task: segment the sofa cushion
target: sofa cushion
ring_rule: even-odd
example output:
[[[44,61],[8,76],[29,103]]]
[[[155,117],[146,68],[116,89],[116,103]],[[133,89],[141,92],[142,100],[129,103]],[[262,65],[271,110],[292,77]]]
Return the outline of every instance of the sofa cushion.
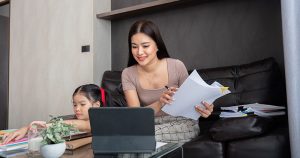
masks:
[[[223,158],[225,152],[224,151],[223,143],[221,142],[212,141],[207,135],[202,135],[204,136],[199,136],[193,140],[184,144],[183,147],[183,153],[184,153],[183,157],[188,158]]]
[[[270,130],[273,125],[272,123],[272,119],[270,118],[261,117],[257,116],[247,116],[249,117],[229,118],[221,119],[215,122],[211,127],[209,131],[211,136],[213,140],[218,141],[227,141],[239,139],[247,138],[260,135]]]
[[[288,127],[286,126],[282,126],[279,128],[277,128],[269,132],[268,135],[264,135],[256,137],[254,137],[250,139],[243,139],[229,142],[227,146],[226,153],[226,157],[231,158],[289,158],[290,156],[289,146]]]

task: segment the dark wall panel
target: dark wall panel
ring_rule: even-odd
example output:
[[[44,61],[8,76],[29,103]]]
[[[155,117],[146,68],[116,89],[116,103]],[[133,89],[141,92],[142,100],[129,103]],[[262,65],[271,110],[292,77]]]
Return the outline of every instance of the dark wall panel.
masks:
[[[124,0],[126,1],[122,0],[111,0],[111,9],[113,10],[122,8],[129,7],[131,6],[145,3],[154,1],[156,0]]]
[[[128,54],[128,50],[127,39],[129,28],[137,19],[147,19],[151,20],[158,25],[171,57],[180,59],[185,63],[188,69],[208,68],[246,63],[269,57],[274,57],[280,65],[283,71],[283,49],[282,38],[280,0],[213,0],[206,2],[180,8],[178,7],[162,11],[145,14],[118,20],[112,21],[112,70],[121,70],[126,67]],[[123,2],[123,5],[119,4],[117,6],[126,6],[133,3],[130,1],[118,1],[119,3]]]
[[[5,129],[7,128],[8,118],[8,85],[9,57],[9,18],[0,15],[0,129]]]

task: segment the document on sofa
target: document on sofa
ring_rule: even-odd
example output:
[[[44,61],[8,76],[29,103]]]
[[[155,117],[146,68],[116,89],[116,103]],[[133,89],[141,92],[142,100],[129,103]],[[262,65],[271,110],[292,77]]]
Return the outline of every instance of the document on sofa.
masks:
[[[220,117],[228,118],[229,117],[240,117],[247,116],[247,113],[252,113],[259,116],[266,117],[277,116],[284,115],[286,114],[285,110],[287,109],[283,106],[278,106],[265,104],[253,103],[254,104],[249,104],[241,105],[226,107],[221,107],[221,110],[225,110],[226,111],[221,112]]]
[[[202,105],[200,101],[204,101],[211,104],[212,103],[218,98],[225,95],[229,93],[228,87],[224,87],[224,86],[217,82],[215,82],[210,85],[207,84],[200,76],[197,72],[195,69],[179,88],[173,97],[174,101],[169,105],[165,105],[161,110],[168,114],[174,116],[181,116],[189,118],[196,120],[200,117],[199,113],[195,111],[195,106],[198,105]]]

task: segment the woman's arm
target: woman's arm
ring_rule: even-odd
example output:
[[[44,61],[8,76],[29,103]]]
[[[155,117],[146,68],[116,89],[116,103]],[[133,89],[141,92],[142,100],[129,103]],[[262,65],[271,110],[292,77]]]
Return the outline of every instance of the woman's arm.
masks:
[[[136,90],[128,90],[124,91],[126,102],[127,100],[128,107],[140,107],[140,104]],[[145,107],[149,107],[153,109],[156,115],[158,111],[159,112],[162,106],[162,104],[158,101],[157,101]]]
[[[172,99],[172,96],[177,89],[178,88],[172,87],[170,87],[169,90],[164,92],[161,96],[159,100],[151,104],[146,106],[152,108],[154,111],[156,115],[166,103],[167,104],[171,103]],[[127,100],[128,107],[140,107],[140,104],[136,90],[128,90],[124,91],[126,102]]]

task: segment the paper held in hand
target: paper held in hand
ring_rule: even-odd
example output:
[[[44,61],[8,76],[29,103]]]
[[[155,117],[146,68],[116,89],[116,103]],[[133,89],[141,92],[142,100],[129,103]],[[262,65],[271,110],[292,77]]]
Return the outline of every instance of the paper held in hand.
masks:
[[[195,112],[195,106],[198,105],[202,105],[200,101],[204,101],[210,104],[214,102],[216,99],[229,93],[228,87],[225,87],[216,81],[210,85],[207,84],[200,76],[195,69],[179,88],[173,97],[174,101],[169,105],[168,104],[163,107],[162,110],[163,111],[168,114],[174,116],[181,116],[189,118],[196,120],[200,117],[200,112],[199,114],[196,110]]]

